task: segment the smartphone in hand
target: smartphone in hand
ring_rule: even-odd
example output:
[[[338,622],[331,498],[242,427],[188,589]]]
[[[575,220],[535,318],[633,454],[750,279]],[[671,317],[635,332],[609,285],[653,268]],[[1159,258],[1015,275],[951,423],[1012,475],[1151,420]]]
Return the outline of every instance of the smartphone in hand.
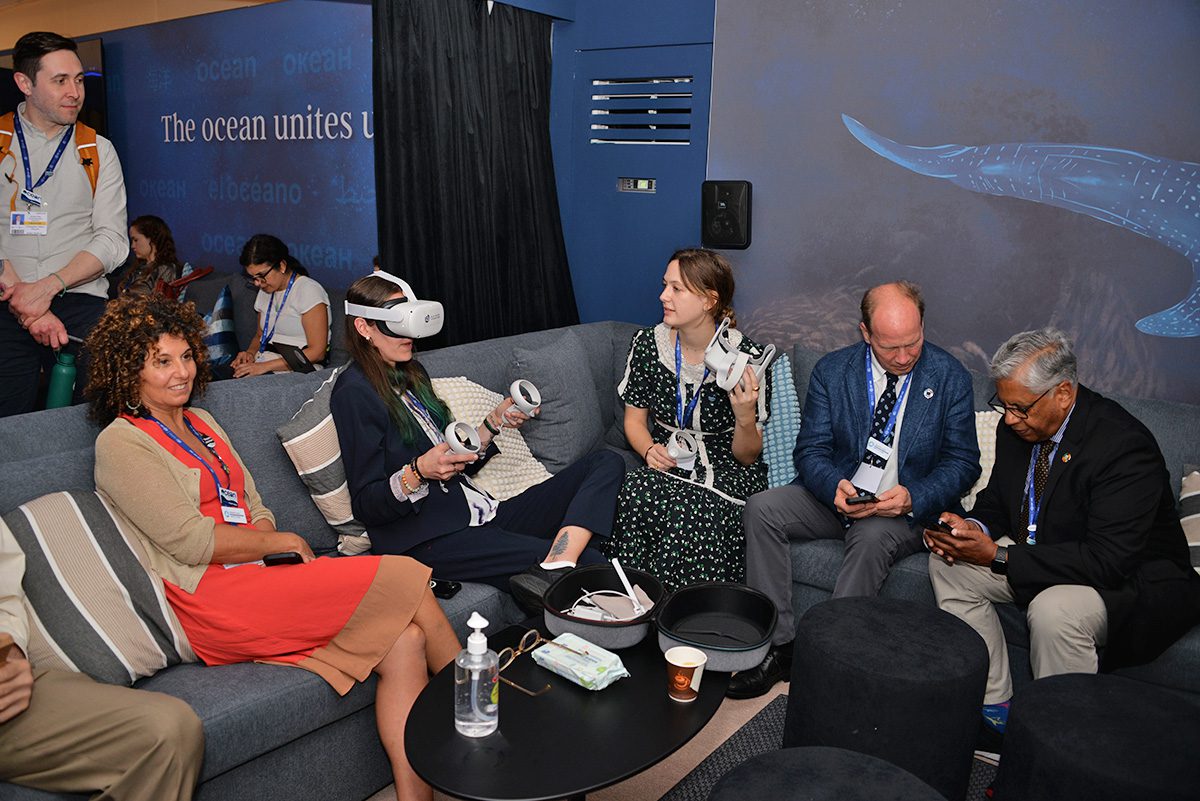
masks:
[[[924,526],[926,529],[938,531],[948,534],[952,534],[953,528],[949,524],[939,518],[929,523]]]
[[[284,565],[303,564],[303,557],[296,551],[267,554],[263,558],[264,565],[268,567]]]
[[[847,505],[856,505],[866,503],[875,502],[878,500],[875,494],[860,489],[857,495],[847,497],[846,502]]]

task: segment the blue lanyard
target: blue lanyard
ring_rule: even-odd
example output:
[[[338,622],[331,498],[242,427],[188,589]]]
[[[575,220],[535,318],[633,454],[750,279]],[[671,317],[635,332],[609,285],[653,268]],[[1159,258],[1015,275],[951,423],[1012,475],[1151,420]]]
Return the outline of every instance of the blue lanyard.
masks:
[[[223,487],[216,472],[208,462],[197,454],[194,450],[163,423],[153,416],[148,414],[147,418],[157,424],[168,437],[204,466],[210,473],[218,491],[218,497],[222,506],[232,506],[237,504],[227,503],[222,491]],[[217,453],[214,447],[206,444],[211,453],[217,460],[225,474],[227,481],[231,481],[228,467]],[[184,420],[190,432],[203,443],[205,439],[194,427],[185,414]]]
[[[25,175],[25,183],[29,192],[43,185],[53,174],[58,163],[66,148],[74,126],[68,126],[62,137],[58,146],[41,177],[36,184],[32,182],[32,178],[27,147],[19,114],[14,114],[13,120],[14,130],[17,136],[21,151]]]
[[[905,378],[881,436],[881,441],[886,441],[890,436],[897,421],[899,412],[902,406],[912,375],[911,371]],[[876,404],[870,346],[866,347],[866,378],[868,393],[869,427],[873,417]]]
[[[271,294],[268,307],[266,313],[263,334],[260,340],[259,350],[259,354],[263,353],[271,340],[289,295],[297,276],[294,272],[290,278],[284,294],[278,311],[275,315],[275,322],[271,325],[271,315],[275,293]]]
[[[703,384],[709,375],[711,370],[706,366],[700,382],[694,394],[685,411],[683,400],[681,370],[682,372],[682,361],[681,348],[678,331],[675,331],[675,360],[676,376],[677,426],[683,430],[685,420],[691,420],[694,413]]]
[[[1032,450],[1028,469],[1025,490],[1028,508],[1028,518],[1026,544],[1035,546],[1037,539],[1037,522],[1044,498],[1034,498],[1034,477],[1036,464],[1043,443],[1037,443]],[[1049,440],[1052,448],[1049,458],[1052,462],[1059,443]]]

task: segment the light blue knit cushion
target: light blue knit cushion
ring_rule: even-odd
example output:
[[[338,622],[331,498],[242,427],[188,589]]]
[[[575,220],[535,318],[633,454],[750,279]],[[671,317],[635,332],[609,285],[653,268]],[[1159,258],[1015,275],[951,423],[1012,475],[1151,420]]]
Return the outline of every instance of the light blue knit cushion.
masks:
[[[773,488],[790,483],[796,474],[792,456],[799,430],[801,412],[793,379],[790,358],[785,354],[779,356],[772,365],[772,389],[769,418],[764,428],[764,447],[763,458],[768,464],[768,486]]]

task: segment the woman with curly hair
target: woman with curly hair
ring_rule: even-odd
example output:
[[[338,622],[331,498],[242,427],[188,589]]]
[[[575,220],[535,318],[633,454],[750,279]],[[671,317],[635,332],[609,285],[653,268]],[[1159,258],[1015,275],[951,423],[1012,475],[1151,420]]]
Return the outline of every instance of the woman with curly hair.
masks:
[[[171,231],[163,219],[153,215],[143,215],[132,221],[129,232],[131,247],[136,263],[129,267],[117,286],[117,297],[127,294],[149,294],[154,291],[159,281],[170,282],[180,278],[182,266],[176,254],[175,245]]]
[[[429,568],[402,556],[315,559],[307,542],[296,533],[276,531],[274,515],[263,504],[251,476],[223,430],[208,413],[188,404],[208,383],[203,321],[191,305],[152,296],[127,296],[112,302],[85,342],[95,364],[86,389],[92,418],[106,426],[96,440],[96,487],[132,524],[196,655],[208,665],[255,661],[298,666],[318,674],[341,695],[373,671],[379,676],[375,707],[379,734],[390,759],[399,799],[431,799],[431,790],[413,772],[402,749],[407,712],[429,676],[452,661],[461,646],[428,587]],[[266,568],[263,556],[292,551],[298,563]]]

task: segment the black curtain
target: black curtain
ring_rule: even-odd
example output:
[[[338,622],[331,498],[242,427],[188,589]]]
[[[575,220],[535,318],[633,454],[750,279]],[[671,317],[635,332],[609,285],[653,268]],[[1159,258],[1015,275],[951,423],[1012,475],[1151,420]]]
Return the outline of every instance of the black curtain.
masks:
[[[437,344],[454,344],[576,323],[578,318],[562,234],[549,134],[551,19],[496,2],[490,15],[483,0],[373,0],[375,173],[381,266],[408,280],[417,296],[441,301],[447,310],[444,331]]]

